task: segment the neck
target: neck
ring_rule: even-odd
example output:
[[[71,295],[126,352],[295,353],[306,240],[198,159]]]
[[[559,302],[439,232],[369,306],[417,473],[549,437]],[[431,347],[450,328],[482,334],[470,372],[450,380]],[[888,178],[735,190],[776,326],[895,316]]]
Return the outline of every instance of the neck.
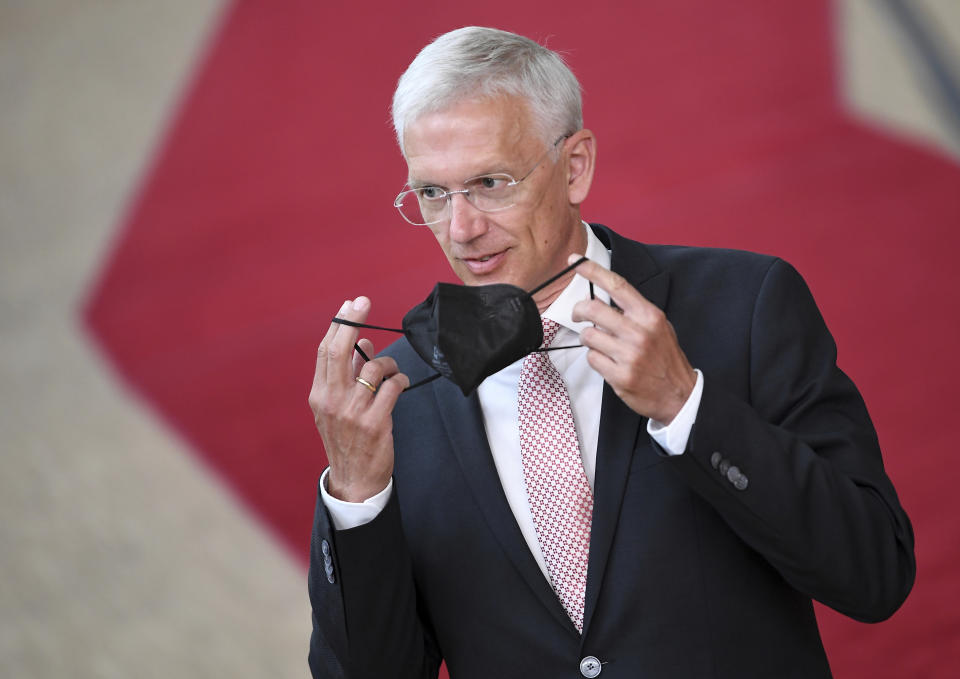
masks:
[[[571,269],[532,294],[532,298],[536,304],[541,315],[559,296],[576,275],[574,268],[566,266],[566,258],[570,255],[575,253],[584,256],[587,248],[587,236],[578,212],[576,219],[575,236],[572,240],[570,248],[564,257],[563,264],[557,271],[562,271],[566,268]]]
[[[541,316],[545,311],[560,295],[573,278],[576,272],[571,271],[536,293],[532,297],[537,306]]]

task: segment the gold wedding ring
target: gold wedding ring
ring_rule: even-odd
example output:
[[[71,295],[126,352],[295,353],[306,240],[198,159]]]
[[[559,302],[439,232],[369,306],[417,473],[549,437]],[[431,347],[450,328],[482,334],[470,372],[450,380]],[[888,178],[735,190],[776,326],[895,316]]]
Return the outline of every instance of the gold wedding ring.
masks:
[[[355,378],[356,382],[368,388],[371,392],[376,393],[377,390],[375,386],[368,381],[359,376]]]

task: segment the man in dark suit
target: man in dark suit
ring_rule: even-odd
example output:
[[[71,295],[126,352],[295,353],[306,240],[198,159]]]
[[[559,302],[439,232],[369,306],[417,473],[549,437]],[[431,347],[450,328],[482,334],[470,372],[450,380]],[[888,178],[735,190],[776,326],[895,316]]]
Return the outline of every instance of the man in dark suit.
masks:
[[[409,186],[396,200],[404,219],[430,227],[455,272],[468,287],[505,282],[531,291],[584,254],[589,260],[532,295],[553,346],[583,346],[528,356],[490,375],[467,397],[446,378],[402,394],[404,387],[433,373],[404,339],[368,363],[352,347],[374,350],[354,326],[332,324],[320,346],[310,403],[331,465],[321,477],[312,545],[309,582],[314,628],[309,658],[314,677],[434,677],[445,659],[452,677],[828,677],[830,673],[814,619],[811,598],[864,622],[882,620],[899,608],[916,574],[911,526],[884,471],[876,435],[857,389],[836,366],[836,347],[801,277],[780,259],[740,252],[642,245],[579,218],[596,162],[595,137],[581,125],[579,86],[557,55],[519,36],[470,27],[441,36],[419,54],[397,85],[393,118],[409,172]],[[362,324],[371,302],[361,296],[344,304],[337,316]],[[562,473],[562,483],[542,483]]]

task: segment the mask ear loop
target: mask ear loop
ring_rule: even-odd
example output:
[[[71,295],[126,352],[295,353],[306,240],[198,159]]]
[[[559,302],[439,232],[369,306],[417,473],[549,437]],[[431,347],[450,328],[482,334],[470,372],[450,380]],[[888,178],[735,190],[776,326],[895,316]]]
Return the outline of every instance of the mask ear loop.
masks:
[[[557,274],[527,293],[531,296],[576,268],[584,262],[589,261],[586,256],[582,256],[575,262],[562,270]],[[532,351],[536,352],[545,352],[575,348],[580,348],[584,345],[572,345],[555,347],[539,348]],[[590,299],[595,299],[594,285],[592,281],[588,281],[589,285]]]
[[[403,334],[403,330],[399,329],[361,323],[351,321],[337,317],[330,319],[335,323],[354,327],[387,331]],[[407,391],[423,385],[435,380],[442,376],[439,372],[435,374],[408,386],[402,391]],[[356,342],[354,348],[366,363],[371,360]]]
[[[581,264],[587,261],[589,261],[587,257],[583,256],[572,264],[568,266],[555,275],[528,292],[531,296],[554,282],[576,268]],[[591,284],[591,298],[592,296],[592,282]]]

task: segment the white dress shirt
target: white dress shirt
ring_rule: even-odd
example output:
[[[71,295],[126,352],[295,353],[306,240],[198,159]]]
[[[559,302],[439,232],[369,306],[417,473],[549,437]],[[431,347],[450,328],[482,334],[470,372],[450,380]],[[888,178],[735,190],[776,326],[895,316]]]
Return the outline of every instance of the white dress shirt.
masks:
[[[518,383],[523,363],[522,358],[484,380],[477,390],[490,450],[508,502],[528,546],[545,576],[549,579],[529,507],[521,462],[518,422]],[[581,347],[548,352],[549,357],[562,377],[569,392],[585,473],[592,490],[594,486],[602,395],[604,380],[587,362],[587,348]],[[572,322],[572,310],[576,303],[589,297],[589,282],[577,274],[542,315],[561,325],[552,346],[579,346],[579,333],[590,322]],[[669,455],[683,454],[698,411],[704,376],[698,371],[694,389],[681,411],[668,426],[648,420],[648,432]],[[348,503],[334,498],[326,493],[326,470],[321,478],[321,495],[335,528],[339,530],[355,527],[371,521],[386,505],[392,491],[392,478],[384,490],[362,503]],[[585,255],[605,268],[610,268],[610,254],[585,222],[588,243]],[[595,286],[595,297],[609,304],[609,294]]]

